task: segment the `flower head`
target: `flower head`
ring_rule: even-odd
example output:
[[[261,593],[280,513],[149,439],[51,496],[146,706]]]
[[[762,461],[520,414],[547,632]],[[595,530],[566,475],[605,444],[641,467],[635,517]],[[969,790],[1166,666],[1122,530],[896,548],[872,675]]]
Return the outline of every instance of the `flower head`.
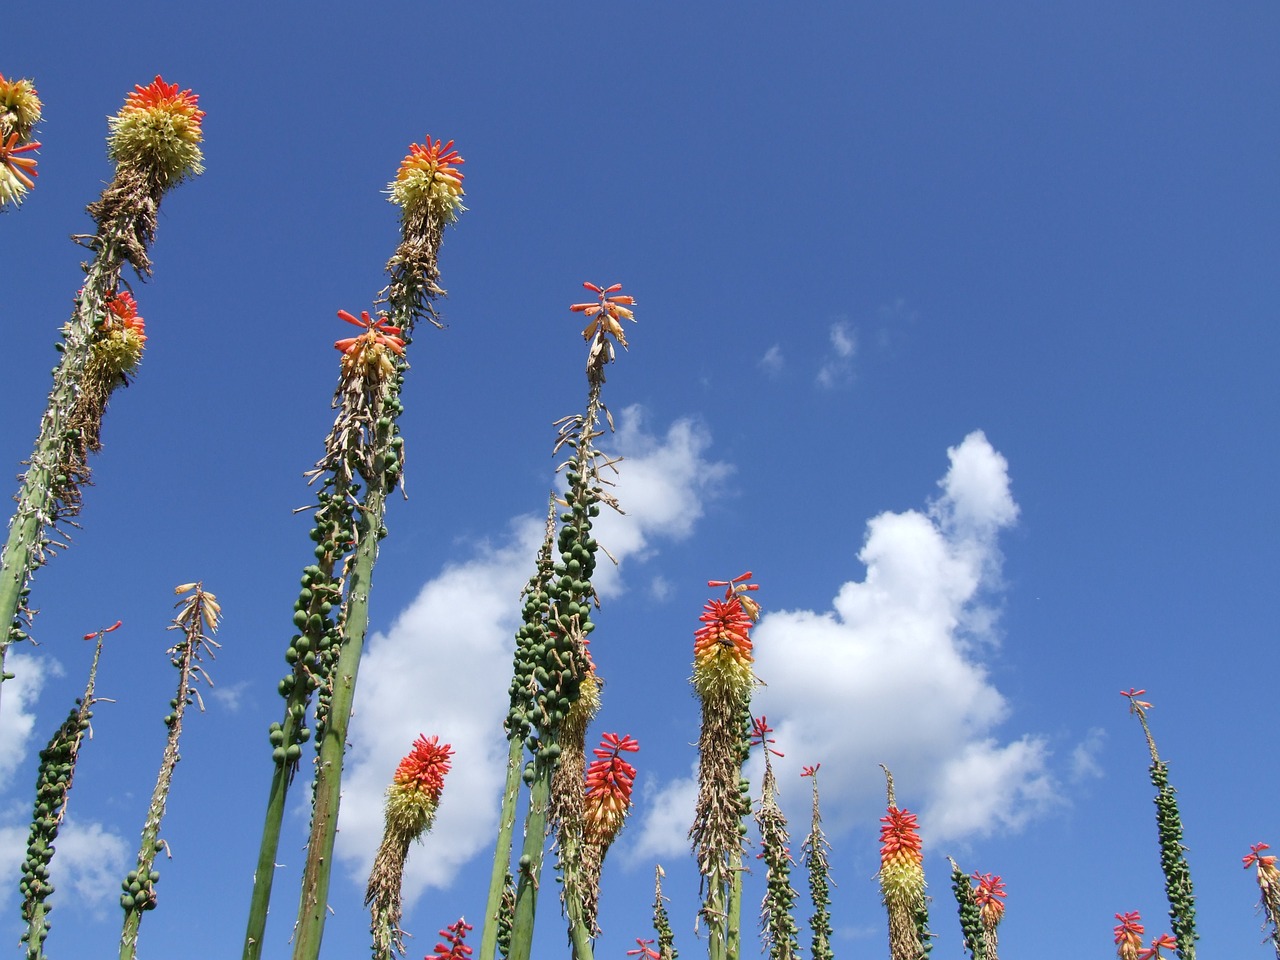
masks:
[[[1140,920],[1140,914],[1136,911],[1120,914],[1115,914],[1115,918],[1121,922],[1114,928],[1114,941],[1117,946],[1117,956],[1122,960],[1137,960],[1139,952],[1142,948],[1142,939],[1145,929]]]
[[[1275,865],[1277,860],[1277,855],[1263,855],[1262,851],[1270,849],[1270,845],[1265,843],[1256,843],[1251,845],[1251,853],[1242,858],[1244,869],[1256,865],[1260,874],[1265,870],[1276,871]]]
[[[760,613],[760,605],[753,599],[746,596],[747,593],[759,590],[759,585],[749,582],[752,576],[751,570],[729,580],[725,581],[712,580],[707,582],[709,587],[715,587],[722,586],[726,587],[725,598],[727,600],[736,595],[742,604],[745,612],[750,616],[753,621],[758,621]]]
[[[625,333],[620,322],[624,318],[635,323],[634,312],[629,308],[636,303],[634,296],[616,293],[622,289],[622,283],[616,283],[606,288],[584,281],[583,287],[598,294],[597,302],[571,304],[570,311],[583,313],[590,321],[583,331],[584,341],[595,341],[592,353],[607,343],[609,360],[613,359],[612,344],[608,342],[611,337],[626,350],[627,344]]]
[[[437,943],[432,954],[428,955],[427,960],[464,960],[472,954],[472,948],[463,943],[466,933],[472,930],[473,926],[467,923],[461,918],[457,922],[438,932],[445,941]]]
[[[776,743],[775,739],[767,736],[774,730],[767,723],[767,717],[763,715],[758,718],[752,717],[751,746],[762,746],[767,752],[780,757],[785,757],[783,753],[768,745]]]
[[[93,357],[112,375],[120,375],[132,372],[140,362],[146,340],[144,319],[137,314],[137,303],[128,291],[117,291],[109,295],[105,303],[105,315],[93,344]]]
[[[801,776],[804,777],[817,777],[816,776],[821,764],[821,763],[810,766],[802,766]]]
[[[108,155],[122,166],[137,168],[153,176],[163,188],[203,172],[201,151],[203,111],[198,108],[198,97],[189,90],[179,91],[178,84],[167,84],[158,76],[148,86],[137,86],[127,97],[123,108],[109,120],[111,132],[108,141]]]
[[[29,138],[34,127],[41,119],[42,106],[32,81],[27,79],[9,80],[0,73],[0,139],[11,133],[16,133],[20,141]]]
[[[363,328],[364,332],[359,336],[338,340],[333,344],[344,356],[342,363],[344,373],[352,374],[360,371],[379,379],[394,372],[395,366],[387,351],[403,356],[405,347],[401,328],[390,326],[386,316],[381,316],[376,320],[372,319],[367,311],[363,311],[359,320],[346,310],[338,310],[336,316],[348,323]]]
[[[1161,949],[1177,950],[1177,941],[1171,934],[1161,934],[1153,940],[1148,948],[1137,954],[1138,960],[1159,960],[1163,955]]]
[[[20,155],[37,149],[42,145],[35,141],[18,145],[19,134],[15,132],[8,134],[7,139],[0,126],[0,208],[9,203],[19,204],[27,191],[34,187],[34,178],[39,175],[35,169],[37,162],[35,158]]]
[[[594,761],[588,766],[585,777],[584,817],[583,834],[588,842],[607,847],[617,835],[630,808],[632,791],[636,774],[635,767],[620,757],[621,752],[638,752],[639,742],[628,735],[620,737],[612,732],[602,735],[601,746],[593,749]]]
[[[754,661],[750,631],[754,622],[744,609],[740,597],[734,596],[727,600],[712,599],[707,602],[699,619],[704,625],[695,632],[694,657],[694,684],[697,691],[704,699],[726,690],[733,690],[744,696],[750,691],[753,681],[751,666]]]
[[[1129,699],[1131,713],[1141,713],[1141,711],[1152,709],[1152,703],[1138,699],[1136,699],[1146,693],[1146,689],[1135,689],[1131,687],[1128,691],[1120,691],[1121,695]]]
[[[660,960],[661,954],[650,946],[656,941],[650,937],[650,939],[636,938],[637,948],[626,951],[626,956],[637,956],[645,960]]]
[[[453,752],[450,744],[439,744],[437,735],[429,738],[419,735],[410,751],[399,763],[387,791],[386,804],[387,828],[403,832],[413,838],[420,836],[431,823],[438,805],[445,777],[450,769]]]
[[[999,875],[974,873],[972,878],[978,883],[973,897],[979,908],[982,921],[985,927],[992,929],[998,925],[1003,917],[1005,906],[1004,901],[1007,896],[1004,883]]]
[[[417,210],[433,213],[446,223],[453,222],[465,208],[461,204],[463,175],[455,166],[466,162],[453,147],[454,141],[433,140],[428,134],[424,144],[410,144],[408,153],[402,161],[394,181],[389,184],[390,201],[400,206],[406,213]]]

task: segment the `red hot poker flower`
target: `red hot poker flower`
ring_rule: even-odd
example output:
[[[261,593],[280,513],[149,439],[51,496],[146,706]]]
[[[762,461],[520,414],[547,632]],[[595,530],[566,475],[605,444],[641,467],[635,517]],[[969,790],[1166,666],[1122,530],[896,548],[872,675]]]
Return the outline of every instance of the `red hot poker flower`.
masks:
[[[110,296],[105,305],[107,311],[114,320],[118,322],[126,329],[133,331],[144,343],[146,339],[145,332],[145,321],[137,314],[137,303],[131,294],[126,291],[117,291]]]
[[[357,349],[356,345],[363,340],[366,345],[376,343],[387,347],[399,355],[404,355],[405,344],[400,336],[402,329],[390,326],[387,318],[383,317],[373,320],[367,311],[362,311],[360,321],[346,310],[339,310],[336,315],[345,322],[364,328],[365,332],[360,336],[336,341],[334,347],[349,356]]]
[[[0,164],[28,190],[34,187],[33,179],[39,175],[35,168],[38,161],[32,157],[23,157],[18,155],[33,151],[41,147],[41,143],[35,141],[16,146],[19,136],[16,132],[9,135],[7,142],[0,138]]]
[[[424,144],[410,144],[408,153],[402,161],[398,176],[398,180],[406,180],[414,171],[421,171],[431,178],[451,184],[456,188],[465,177],[454,165],[466,162],[454,148],[454,141],[432,140],[431,135],[426,135]]]
[[[1257,864],[1260,870],[1266,866],[1274,867],[1278,857],[1274,855],[1264,855],[1260,852],[1269,849],[1271,845],[1264,843],[1251,844],[1251,850],[1250,854],[1243,857],[1243,867],[1246,869]]]
[[[999,924],[1004,912],[1005,906],[1003,902],[1007,896],[1004,883],[999,875],[974,873],[973,878],[978,885],[974,893],[975,901],[979,907],[982,920],[985,925],[992,928]]]
[[[706,625],[695,631],[694,659],[702,659],[719,644],[732,649],[736,658],[751,661],[752,644],[749,635],[753,622],[743,608],[740,597],[733,597],[727,601],[709,600],[699,620]]]
[[[425,960],[464,960],[472,955],[472,948],[463,943],[466,933],[472,930],[473,926],[467,923],[461,918],[457,922],[444,929],[439,931],[439,935],[444,938],[446,942],[437,943],[432,954],[428,956]]]
[[[636,938],[637,948],[626,951],[626,956],[638,956],[645,960],[660,960],[661,954],[650,947],[655,941],[651,939]]]
[[[1176,950],[1177,946],[1176,939],[1169,934],[1162,934],[1154,939],[1149,947],[1138,954],[1138,960],[1159,960],[1163,955],[1161,950],[1164,949]]]
[[[199,97],[189,89],[179,92],[178,84],[166,84],[159,74],[148,86],[135,85],[135,90],[127,95],[122,112],[162,110],[167,112],[183,114],[198,126],[206,113],[197,107]]]
[[[816,776],[821,764],[821,763],[810,766],[802,766],[801,777],[811,777]]]
[[[636,771],[635,767],[620,757],[621,752],[638,752],[640,743],[631,736],[607,733],[602,736],[601,746],[592,750],[596,759],[588,767],[585,778],[584,817],[584,836],[607,847],[617,835],[629,810]]]
[[[451,766],[452,748],[450,744],[439,744],[438,736],[434,735],[429,739],[419,734],[410,751],[400,762],[393,776],[394,789],[423,793],[438,803],[445,777]]]
[[[583,282],[585,288],[598,294],[597,302],[573,304],[569,307],[571,311],[584,313],[591,321],[583,331],[583,339],[589,341],[598,336],[603,339],[611,335],[625,349],[627,345],[625,333],[619,321],[624,318],[635,322],[634,311],[628,308],[636,304],[634,296],[617,294],[623,288],[620,282],[604,288],[589,282]]]
[[[1114,941],[1117,946],[1117,955],[1120,960],[1138,960],[1139,952],[1142,948],[1142,939],[1145,929],[1140,920],[1140,916],[1137,910],[1123,914],[1115,913],[1115,918],[1121,922],[1114,928]]]
[[[1152,703],[1137,699],[1146,693],[1145,689],[1135,689],[1131,687],[1128,691],[1120,691],[1121,695],[1129,699],[1131,712],[1138,712],[1142,710],[1148,710],[1152,708]]]
[[[780,757],[786,756],[782,752],[766,745],[776,743],[775,738],[771,738],[767,735],[775,731],[767,725],[767,716],[762,715],[761,717],[752,719],[751,746],[763,746],[768,752]]]
[[[708,582],[709,587],[725,586],[726,590],[724,599],[728,600],[737,595],[746,613],[755,621],[759,620],[760,606],[754,599],[745,596],[746,593],[759,590],[759,584],[747,582],[752,576],[752,572],[748,571],[728,581],[713,580]]]

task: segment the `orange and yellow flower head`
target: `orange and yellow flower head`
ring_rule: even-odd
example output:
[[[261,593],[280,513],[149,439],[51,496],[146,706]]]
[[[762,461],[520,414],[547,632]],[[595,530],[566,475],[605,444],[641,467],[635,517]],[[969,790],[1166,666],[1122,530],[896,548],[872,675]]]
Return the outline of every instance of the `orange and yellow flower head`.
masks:
[[[911,902],[924,897],[924,881],[922,844],[918,829],[917,816],[907,811],[891,806],[881,821],[881,857],[880,880],[886,900],[892,897],[902,902]]]
[[[178,84],[167,84],[158,76],[146,87],[136,86],[119,112],[109,119],[108,155],[121,166],[139,169],[150,175],[164,188],[203,172],[201,148],[203,111],[198,108],[198,97],[189,90],[179,91]]]
[[[437,735],[429,738],[419,735],[410,751],[399,763],[387,792],[385,812],[388,830],[417,838],[430,826],[438,806],[445,776],[450,769],[453,750],[449,744],[439,744]]]
[[[34,157],[23,155],[38,149],[41,145],[37,140],[20,145],[18,133],[11,133],[6,137],[0,129],[0,209],[11,203],[15,205],[20,204],[26,192],[34,187],[34,179],[39,175],[35,169],[37,162]]]
[[[424,144],[410,144],[408,153],[402,161],[395,179],[388,186],[391,201],[401,207],[406,216],[414,213],[428,212],[444,223],[452,223],[465,208],[460,200],[465,195],[461,185],[464,175],[456,167],[465,161],[453,147],[454,141],[445,142],[426,136]]]
[[[630,809],[632,791],[636,774],[636,768],[621,757],[621,753],[639,751],[639,743],[633,737],[607,733],[602,736],[601,746],[593,750],[595,758],[586,771],[585,787],[583,837],[588,842],[606,849],[617,836]]]
[[[695,632],[693,684],[699,696],[705,700],[714,699],[731,692],[743,698],[749,696],[754,680],[752,665],[754,661],[750,631],[754,623],[752,617],[744,610],[741,597],[735,595],[723,600],[715,599],[708,601],[700,618],[704,625]]]
[[[1145,928],[1137,911],[1133,911],[1122,914],[1115,914],[1115,918],[1121,922],[1114,927],[1114,939],[1117,949],[1117,957],[1121,960],[1138,960],[1139,953],[1143,948],[1143,936],[1145,932]]]
[[[117,375],[127,374],[135,370],[140,362],[146,340],[144,319],[138,315],[136,301],[128,291],[118,291],[110,296],[106,302],[105,318],[93,345],[93,358],[111,373]]]
[[[360,320],[345,310],[339,310],[336,315],[343,321],[363,329],[362,335],[335,341],[334,347],[344,355],[341,362],[343,374],[348,377],[358,375],[370,380],[381,380],[395,373],[395,363],[391,355],[404,356],[405,346],[401,328],[391,326],[385,315],[373,320],[367,311],[362,311]]]
[[[42,119],[42,105],[32,81],[26,79],[8,80],[0,73],[0,139],[16,133],[18,140],[28,140],[36,124]]]

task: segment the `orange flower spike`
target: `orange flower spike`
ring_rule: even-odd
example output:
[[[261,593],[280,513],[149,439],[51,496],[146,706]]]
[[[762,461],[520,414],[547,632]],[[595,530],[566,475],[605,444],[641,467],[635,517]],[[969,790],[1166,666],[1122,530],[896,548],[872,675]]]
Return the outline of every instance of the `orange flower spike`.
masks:
[[[1114,941],[1117,946],[1117,955],[1120,960],[1138,960],[1139,952],[1142,948],[1142,938],[1146,929],[1140,921],[1140,916],[1137,910],[1123,914],[1115,913],[1115,918],[1121,922],[1114,928]]]
[[[1004,901],[1007,897],[1003,880],[999,875],[974,873],[973,878],[978,885],[974,893],[975,901],[979,908],[982,921],[989,928],[997,927],[1003,917],[1005,906]]]
[[[398,204],[406,213],[415,210],[428,212],[450,224],[464,208],[461,201],[463,195],[462,182],[465,177],[456,167],[465,161],[453,147],[454,141],[433,140],[428,134],[423,144],[410,144],[409,149],[388,189],[391,202]]]
[[[161,110],[185,115],[198,126],[206,114],[198,108],[198,96],[189,89],[179,92],[179,84],[166,84],[158,74],[148,86],[135,85],[134,91],[128,94],[122,112]]]
[[[137,85],[128,95],[121,110],[109,120],[111,131],[108,141],[108,153],[118,164],[142,171],[164,188],[203,172],[201,149],[203,111],[198,108],[198,97],[189,90],[179,90],[178,84],[168,84],[158,75],[148,86]]]
[[[584,787],[584,837],[607,848],[619,832],[630,808],[636,768],[619,756],[623,752],[637,752],[641,746],[634,737],[607,733],[602,736],[601,746],[592,750],[596,759],[590,764],[586,773]]]

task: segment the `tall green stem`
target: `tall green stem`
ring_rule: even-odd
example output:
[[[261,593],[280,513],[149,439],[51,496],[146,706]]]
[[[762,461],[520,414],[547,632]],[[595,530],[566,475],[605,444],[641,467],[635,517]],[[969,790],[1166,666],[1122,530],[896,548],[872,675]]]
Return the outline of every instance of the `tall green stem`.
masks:
[[[554,764],[544,761],[535,761],[535,778],[530,789],[530,806],[525,825],[525,833],[519,867],[509,960],[529,960],[530,955],[547,832],[547,810]]]

